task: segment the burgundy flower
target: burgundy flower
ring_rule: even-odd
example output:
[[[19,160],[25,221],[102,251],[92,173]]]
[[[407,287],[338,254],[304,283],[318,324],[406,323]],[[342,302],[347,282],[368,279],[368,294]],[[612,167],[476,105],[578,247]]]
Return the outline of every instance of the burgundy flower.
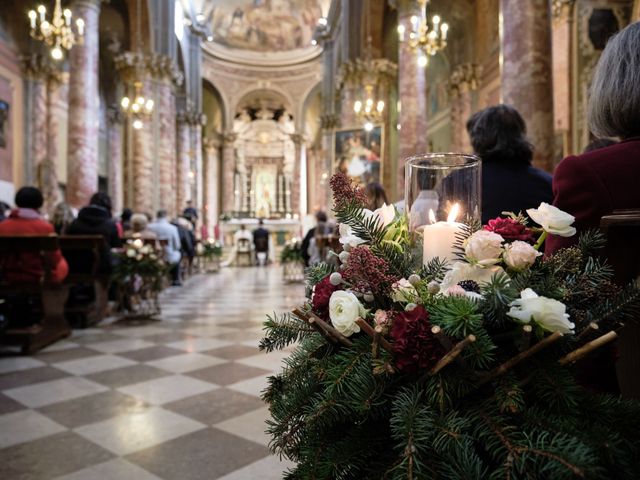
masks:
[[[333,293],[341,288],[330,283],[330,274],[316,284],[312,298],[312,303],[313,311],[319,316],[325,320],[329,318],[329,310],[328,312],[330,298]]]
[[[400,279],[390,271],[390,266],[387,261],[373,254],[369,248],[365,246],[358,246],[350,250],[346,267],[342,272],[343,278],[352,284],[352,290],[363,293],[371,292],[375,296],[383,296],[389,293],[392,284]]]
[[[398,370],[408,373],[431,369],[446,352],[431,331],[432,326],[429,320],[429,314],[423,306],[417,306],[413,310],[396,313],[391,330],[391,336],[394,340],[393,348],[395,356],[395,364]]]
[[[536,241],[532,230],[519,222],[511,218],[503,218],[499,217],[488,221],[487,225],[484,226],[484,230],[490,231],[500,235],[507,241],[519,240],[533,243]]]
[[[356,201],[361,207],[367,205],[367,196],[363,189],[354,185],[349,177],[345,173],[339,172],[333,175],[330,180],[330,186],[333,193],[334,203],[337,210],[342,207],[347,203],[351,201]]]

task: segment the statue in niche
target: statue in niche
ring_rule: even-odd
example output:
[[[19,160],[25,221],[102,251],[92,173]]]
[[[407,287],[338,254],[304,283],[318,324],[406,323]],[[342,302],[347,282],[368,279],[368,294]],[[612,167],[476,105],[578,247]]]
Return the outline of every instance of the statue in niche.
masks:
[[[262,106],[258,112],[256,114],[257,118],[261,120],[272,120],[274,116],[274,112]]]
[[[295,132],[295,127],[292,116],[286,108],[279,118],[278,122],[282,130],[286,133],[290,134]]]
[[[252,120],[247,109],[243,108],[234,120],[233,129],[235,132],[239,132],[243,130],[247,125],[251,123]]]

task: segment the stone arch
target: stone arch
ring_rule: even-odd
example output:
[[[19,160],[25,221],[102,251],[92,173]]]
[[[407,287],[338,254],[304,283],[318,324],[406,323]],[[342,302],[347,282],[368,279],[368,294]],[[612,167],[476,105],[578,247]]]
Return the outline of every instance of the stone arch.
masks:
[[[229,103],[227,111],[227,119],[226,124],[231,125],[238,109],[243,108],[246,104],[255,99],[263,99],[281,103],[282,107],[291,111],[293,110],[295,103],[287,91],[275,85],[255,85],[255,84],[238,92]]]

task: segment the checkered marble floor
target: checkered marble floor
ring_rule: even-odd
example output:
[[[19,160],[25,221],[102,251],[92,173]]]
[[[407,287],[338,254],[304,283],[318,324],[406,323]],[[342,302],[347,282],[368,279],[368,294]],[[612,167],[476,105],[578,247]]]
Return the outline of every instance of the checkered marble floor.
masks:
[[[142,322],[107,322],[97,328],[74,331],[73,336],[29,357],[0,356],[0,478],[10,480],[58,479],[63,480],[172,480],[221,479],[225,480],[278,479],[287,465],[269,454],[264,422],[269,412],[258,396],[266,384],[266,377],[278,369],[287,352],[261,353],[257,348],[265,313],[288,310],[303,299],[303,285],[284,285],[280,268],[224,268],[220,273],[193,277],[183,288],[172,288],[163,293],[161,320]]]

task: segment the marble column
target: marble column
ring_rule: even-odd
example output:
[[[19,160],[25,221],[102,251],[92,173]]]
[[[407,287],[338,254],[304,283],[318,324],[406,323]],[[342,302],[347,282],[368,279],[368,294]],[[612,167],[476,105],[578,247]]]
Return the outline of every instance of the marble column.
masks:
[[[426,68],[419,66],[418,61],[418,53],[412,50],[406,42],[399,42],[398,69],[398,94],[401,108],[398,115],[398,122],[401,128],[399,135],[399,155],[397,169],[397,184],[398,192],[404,192],[405,160],[408,156],[427,152],[428,147],[427,138],[427,107],[426,84]],[[404,25],[406,32],[411,31],[411,16],[421,16],[419,3],[413,0],[397,0],[398,25]]]
[[[219,170],[219,153],[220,143],[215,139],[208,139],[205,143],[204,172],[204,196],[203,221],[209,234],[212,235],[214,226],[218,223],[219,213],[218,194],[220,185]]]
[[[177,180],[176,201],[176,211],[181,213],[185,206],[187,200],[191,200],[190,181],[190,152],[191,144],[189,118],[185,112],[181,112],[178,116],[177,121],[177,155],[176,176]]]
[[[203,187],[205,173],[203,167],[202,127],[201,121],[202,115],[198,113],[195,117],[190,129],[192,161],[192,169],[194,177],[192,179],[192,189],[193,193],[192,197],[196,209],[199,213],[200,220],[202,220],[204,202]]]
[[[47,127],[46,131],[47,139],[47,154],[40,166],[40,187],[42,191],[44,199],[43,211],[52,214],[57,204],[62,201],[57,172],[57,165],[61,161],[58,149],[59,130],[58,117],[56,110],[56,106],[59,101],[60,92],[63,79],[61,74],[56,72],[48,76],[47,83],[47,114],[46,119]]]
[[[158,95],[156,104],[159,128],[158,135],[158,145],[159,195],[159,204],[160,208],[167,210],[172,217],[177,213],[176,208],[175,187],[177,186],[176,177],[176,118],[175,97],[172,84],[162,80],[158,85],[156,91]],[[181,208],[184,208],[183,203]]]
[[[134,211],[145,212],[154,214],[153,190],[154,174],[154,161],[152,153],[152,140],[153,136],[152,127],[152,118],[144,119],[144,126],[139,129],[131,128],[132,144],[132,156],[131,160],[132,166],[133,202],[131,207]],[[148,96],[148,89],[145,89],[143,95]]]
[[[452,133],[452,151],[463,153],[471,153],[472,149],[469,136],[466,130],[466,123],[473,113],[472,100],[472,94],[478,87],[482,70],[480,66],[470,63],[464,63],[453,68],[450,79],[451,115]]]
[[[107,115],[108,123],[107,138],[108,160],[108,176],[109,194],[111,198],[114,212],[121,212],[124,206],[123,184],[124,186],[123,167],[123,122],[124,118],[118,105],[108,108]]]
[[[500,5],[503,22],[502,49],[503,62],[501,76],[501,83],[503,103],[511,104],[521,113],[527,124],[528,135],[535,148],[534,159],[535,166],[551,171],[553,166],[554,125],[553,118],[553,91],[551,61],[551,35],[550,4],[549,0],[529,0],[525,2],[515,2],[511,0],[501,0]]]
[[[295,145],[295,153],[291,186],[291,212],[295,215],[303,215],[307,212],[301,212],[301,172],[302,150],[304,143],[304,134],[295,133],[290,135]]]
[[[222,176],[222,190],[223,196],[222,209],[223,213],[230,213],[234,210],[235,198],[235,172],[236,168],[235,149],[235,142],[238,135],[234,132],[229,131],[224,134],[223,141],[223,150],[222,167],[223,171]]]
[[[69,71],[70,75],[69,94],[68,149],[68,178],[66,191],[67,201],[72,207],[81,207],[87,204],[91,195],[97,190],[98,182],[99,99],[98,80],[99,48],[99,17],[101,0],[76,0],[74,4],[74,17],[83,19],[85,23],[84,43],[75,45],[69,53]]]
[[[572,125],[573,96],[572,85],[573,71],[572,67],[574,38],[573,33],[573,24],[575,0],[554,0],[552,4],[553,22],[552,27],[553,95],[555,131],[563,136],[563,144],[562,157],[568,155],[573,152],[572,143],[573,130]]]

